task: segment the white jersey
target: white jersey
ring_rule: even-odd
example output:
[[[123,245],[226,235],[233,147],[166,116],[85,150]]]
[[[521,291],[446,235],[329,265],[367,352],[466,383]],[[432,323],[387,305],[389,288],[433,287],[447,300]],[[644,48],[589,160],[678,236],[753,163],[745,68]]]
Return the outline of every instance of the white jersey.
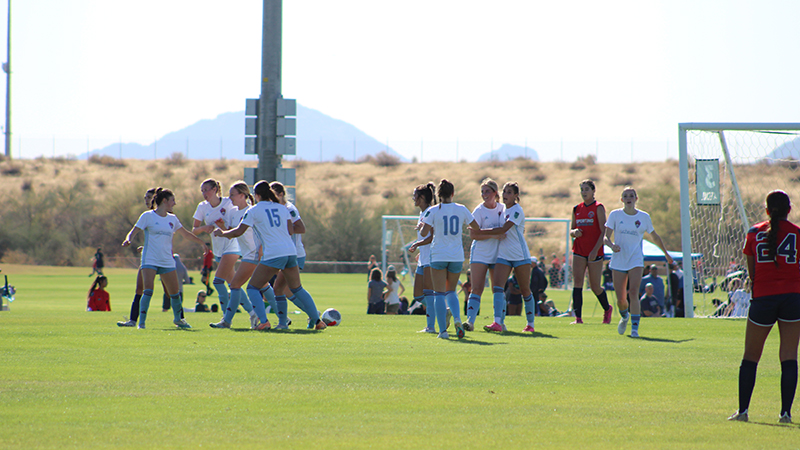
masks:
[[[503,213],[505,206],[501,203],[497,203],[495,208],[491,209],[481,203],[473,210],[472,214],[481,229],[488,229],[502,227],[505,221]],[[497,258],[498,253],[499,239],[493,238],[482,240],[473,240],[470,250],[470,261],[488,264],[494,264]]]
[[[750,306],[751,298],[751,294],[743,289],[739,289],[732,293],[730,297],[730,302],[734,303],[734,308],[731,314],[732,317],[746,317]]]
[[[213,207],[206,201],[199,203],[193,216],[193,219],[200,220],[205,225],[214,225],[218,219],[223,219],[228,226],[231,226],[228,217],[232,210],[236,209],[229,197],[223,197],[217,206]],[[215,256],[219,257],[227,253],[239,253],[240,249],[237,240],[214,236],[213,231],[210,233],[212,242],[212,250]]]
[[[464,205],[456,203],[441,203],[426,210],[423,221],[434,228],[433,239],[431,245],[431,262],[464,262],[464,255],[462,237],[462,227],[468,225],[474,221],[473,216]]]
[[[626,214],[623,209],[618,209],[611,212],[608,217],[605,226],[613,231],[614,243],[620,247],[620,252],[612,252],[609,267],[614,270],[625,271],[638,267],[643,267],[644,263],[642,245],[644,232],[652,233],[654,229],[649,214],[639,210],[633,215]]]
[[[271,259],[286,256],[296,256],[297,252],[286,225],[291,219],[290,213],[286,207],[280,204],[264,200],[250,207],[246,212],[241,223],[251,227],[254,231],[256,237],[262,248],[262,260]]]
[[[176,266],[172,250],[172,241],[173,235],[182,225],[178,219],[174,214],[169,213],[164,217],[159,216],[155,211],[151,210],[141,214],[134,227],[144,230],[144,243],[141,258],[141,266],[152,266],[164,268],[175,268]]]
[[[297,257],[299,258],[307,256],[302,242],[302,234],[293,234],[292,236],[295,246],[297,250]],[[301,219],[299,211],[295,205],[291,201],[286,201],[285,205],[289,211],[291,218],[293,224]]]
[[[512,222],[514,225],[505,233],[506,238],[499,242],[498,257],[510,262],[530,260],[530,253],[524,236],[525,228],[525,216],[522,208],[518,203],[509,208],[504,208],[504,222]]]
[[[431,261],[430,257],[431,245],[419,246],[419,254],[418,265],[424,267],[430,265]],[[423,217],[427,210],[422,212],[421,210],[418,224],[417,235],[417,240],[419,241],[424,239],[428,237],[428,235],[422,235],[422,225],[424,225]]]
[[[400,300],[399,294],[398,294],[401,282],[399,280],[392,282],[387,279],[386,283],[393,290],[389,293],[386,298],[386,304],[390,305],[399,304]]]
[[[255,234],[252,228],[248,228],[243,234],[236,238],[241,252],[242,260],[258,260],[258,251],[260,244],[256,241]],[[241,222],[248,208],[243,209],[233,208],[235,209],[227,214],[226,225],[230,228],[236,228]]]

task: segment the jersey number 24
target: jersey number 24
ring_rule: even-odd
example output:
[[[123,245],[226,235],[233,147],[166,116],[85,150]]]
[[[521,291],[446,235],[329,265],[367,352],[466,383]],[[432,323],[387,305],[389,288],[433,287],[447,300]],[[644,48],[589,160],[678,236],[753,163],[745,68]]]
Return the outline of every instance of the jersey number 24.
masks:
[[[793,233],[788,233],[777,247],[777,256],[784,256],[787,264],[793,264],[797,262],[797,250],[796,246],[797,236]],[[756,256],[759,263],[765,263],[774,261],[769,256],[768,242],[766,242],[767,234],[765,231],[757,234]]]

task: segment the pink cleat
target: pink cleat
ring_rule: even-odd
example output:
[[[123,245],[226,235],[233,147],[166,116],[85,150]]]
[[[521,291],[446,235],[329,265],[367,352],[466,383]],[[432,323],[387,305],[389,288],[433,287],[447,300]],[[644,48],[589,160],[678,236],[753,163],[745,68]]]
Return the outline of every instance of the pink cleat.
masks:
[[[534,333],[535,331],[534,327],[530,325],[527,325],[523,330],[523,332],[527,332]]]
[[[582,319],[583,318],[577,317],[575,321],[571,322],[571,324],[582,324],[584,323]]]
[[[613,310],[613,306],[609,306],[609,309],[606,311],[604,311],[603,318],[603,324],[610,324],[611,322],[612,314]]]
[[[271,326],[271,325],[268,320],[266,322],[256,325],[257,326],[253,329],[260,331],[265,331],[270,330]]]
[[[493,321],[490,325],[484,326],[484,330],[488,332],[501,332],[503,331],[503,327],[499,324]]]

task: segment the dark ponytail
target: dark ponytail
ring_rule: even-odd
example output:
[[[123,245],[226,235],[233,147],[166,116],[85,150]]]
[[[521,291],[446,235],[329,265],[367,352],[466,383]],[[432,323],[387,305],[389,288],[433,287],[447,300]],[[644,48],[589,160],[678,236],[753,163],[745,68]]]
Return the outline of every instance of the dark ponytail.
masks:
[[[421,196],[425,199],[426,203],[430,206],[436,203],[435,197],[435,193],[436,189],[433,182],[429,182],[425,185],[419,185],[416,187],[414,192],[416,196]]]
[[[791,203],[787,194],[781,190],[773,190],[767,195],[766,202],[767,212],[770,218],[767,233],[768,257],[773,260],[776,266],[778,265],[777,255],[778,239],[778,234],[781,221],[786,219],[791,208]]]
[[[438,189],[438,196],[441,202],[443,199],[448,198],[453,196],[455,191],[453,183],[446,179],[442,179],[439,184]]]
[[[156,188],[154,199],[152,205],[154,210],[158,206],[165,200],[169,198],[174,197],[174,195],[172,191],[168,189],[163,189],[160,187]]]
[[[255,184],[254,189],[254,193],[259,196],[261,200],[266,200],[271,201],[275,203],[279,203],[279,201],[275,194],[272,190],[269,183],[262,180]]]

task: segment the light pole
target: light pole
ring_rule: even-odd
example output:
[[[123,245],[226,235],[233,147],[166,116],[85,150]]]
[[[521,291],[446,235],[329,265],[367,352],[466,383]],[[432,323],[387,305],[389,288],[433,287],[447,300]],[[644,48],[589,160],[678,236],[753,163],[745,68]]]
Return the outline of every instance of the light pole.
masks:
[[[11,125],[10,112],[11,72],[11,4],[11,0],[8,0],[8,8],[7,43],[7,62],[3,64],[3,69],[6,74],[6,103],[5,108],[6,116],[4,133],[5,131],[5,155],[7,158],[11,158]]]

